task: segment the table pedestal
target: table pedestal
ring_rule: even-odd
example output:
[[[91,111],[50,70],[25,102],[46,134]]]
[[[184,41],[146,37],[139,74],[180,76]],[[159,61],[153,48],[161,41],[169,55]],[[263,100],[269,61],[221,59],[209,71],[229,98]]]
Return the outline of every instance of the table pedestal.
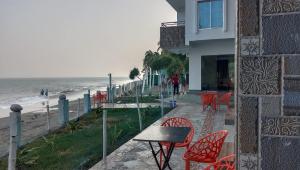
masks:
[[[149,142],[149,144],[151,148],[153,156],[157,165],[159,169],[159,170],[163,170],[168,167],[171,170],[172,170],[172,169],[169,164],[170,159],[172,154],[175,147],[175,143],[170,143],[170,147],[167,149],[167,153],[165,153],[165,152],[162,145],[158,142],[160,149],[157,151],[155,151],[153,147],[151,142]],[[157,156],[161,151],[164,158],[164,160],[163,164],[160,164],[159,160],[158,160]]]

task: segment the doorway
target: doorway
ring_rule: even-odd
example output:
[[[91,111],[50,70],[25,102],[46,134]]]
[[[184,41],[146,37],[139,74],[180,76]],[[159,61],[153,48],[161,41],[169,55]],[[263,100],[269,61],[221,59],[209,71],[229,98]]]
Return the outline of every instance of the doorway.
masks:
[[[201,74],[202,90],[217,90],[224,91],[233,90],[234,70],[234,56],[232,55],[223,55],[219,56],[202,56],[201,69],[202,70]]]

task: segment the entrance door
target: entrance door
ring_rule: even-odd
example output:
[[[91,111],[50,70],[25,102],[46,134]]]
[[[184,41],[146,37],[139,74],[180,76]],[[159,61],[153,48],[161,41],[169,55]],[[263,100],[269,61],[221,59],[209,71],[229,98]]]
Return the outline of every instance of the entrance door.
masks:
[[[222,59],[224,60],[217,60],[217,84],[218,90],[228,90],[229,88],[229,83],[228,85],[229,79],[229,75],[228,64],[229,62],[230,61]]]

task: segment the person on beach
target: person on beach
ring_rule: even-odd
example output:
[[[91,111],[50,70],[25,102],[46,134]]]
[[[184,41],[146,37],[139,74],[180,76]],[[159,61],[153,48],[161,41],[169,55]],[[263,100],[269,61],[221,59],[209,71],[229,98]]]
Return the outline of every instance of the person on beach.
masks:
[[[47,98],[48,96],[48,89],[46,89],[44,94]]]
[[[178,74],[174,74],[176,75],[172,76],[173,91],[173,95],[177,94],[178,96],[179,92],[179,79]]]
[[[42,97],[44,94],[44,89],[41,89],[40,94]]]

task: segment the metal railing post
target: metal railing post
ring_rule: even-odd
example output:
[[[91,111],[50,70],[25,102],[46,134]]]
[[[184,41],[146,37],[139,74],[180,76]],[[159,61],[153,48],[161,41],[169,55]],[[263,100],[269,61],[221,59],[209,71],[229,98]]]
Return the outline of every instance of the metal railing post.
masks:
[[[161,102],[161,117],[165,116],[164,115],[164,98],[162,90],[162,77],[160,73],[160,88]]]
[[[103,110],[103,160],[106,167],[106,162],[107,146],[107,110]]]
[[[50,114],[49,101],[47,101],[46,110],[47,108],[47,129],[49,133],[50,130]]]
[[[136,84],[138,83],[136,81],[135,84],[136,86],[135,87],[136,91],[135,89],[136,93],[136,97],[137,107],[138,112],[139,122],[140,131],[142,131],[142,117],[141,116],[139,103],[138,96],[138,89],[136,88],[138,88]]]

